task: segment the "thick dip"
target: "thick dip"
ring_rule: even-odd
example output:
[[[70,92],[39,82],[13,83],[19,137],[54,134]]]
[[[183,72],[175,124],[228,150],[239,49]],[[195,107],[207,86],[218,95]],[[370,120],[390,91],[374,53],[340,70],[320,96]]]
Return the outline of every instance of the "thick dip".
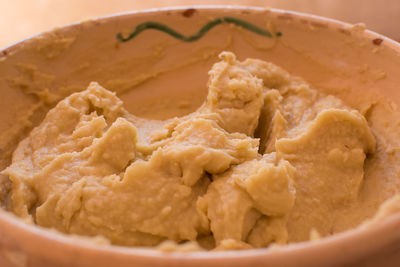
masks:
[[[67,233],[88,236],[103,236],[113,244],[132,246],[156,246],[167,240],[179,243],[186,241],[197,242],[199,249],[241,249],[266,247],[274,243],[283,244],[308,240],[312,237],[326,236],[358,226],[378,210],[371,185],[365,185],[365,179],[378,179],[386,172],[373,167],[392,163],[382,156],[386,148],[378,144],[364,114],[347,106],[336,97],[318,92],[301,79],[270,63],[255,59],[247,59],[241,62],[231,52],[222,52],[219,61],[209,71],[208,95],[204,104],[196,111],[186,116],[162,121],[139,118],[127,112],[118,96],[95,83],[90,84],[87,90],[73,94],[60,102],[14,151],[11,165],[2,172],[11,180],[11,189],[8,195],[7,208],[26,221]],[[399,202],[396,197],[378,212],[378,219]]]

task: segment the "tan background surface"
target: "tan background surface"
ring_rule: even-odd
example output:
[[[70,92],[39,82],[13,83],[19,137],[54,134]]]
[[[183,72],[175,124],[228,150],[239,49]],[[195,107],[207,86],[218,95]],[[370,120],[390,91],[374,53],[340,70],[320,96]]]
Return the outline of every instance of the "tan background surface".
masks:
[[[278,8],[299,11],[333,18],[352,23],[365,22],[368,28],[400,41],[400,30],[397,26],[400,18],[400,0],[394,0],[273,0],[167,0],[108,0],[104,1],[96,0],[0,0],[0,30],[1,34],[0,41],[0,47],[4,46],[34,34],[67,24],[109,14],[127,11],[171,6],[227,4],[236,5],[243,5]]]

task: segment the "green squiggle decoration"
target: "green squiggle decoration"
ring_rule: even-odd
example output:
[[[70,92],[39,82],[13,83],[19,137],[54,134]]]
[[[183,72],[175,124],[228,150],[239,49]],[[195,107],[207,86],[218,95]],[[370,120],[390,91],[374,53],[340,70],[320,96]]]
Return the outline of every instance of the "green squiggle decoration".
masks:
[[[144,22],[138,25],[132,33],[126,38],[120,33],[117,34],[116,37],[120,42],[126,42],[130,40],[144,31],[149,29],[153,29],[158,30],[170,35],[175,38],[185,42],[193,42],[199,39],[204,36],[207,32],[216,26],[225,23],[230,23],[243,28],[259,35],[261,35],[270,38],[274,36],[270,32],[250,23],[243,20],[232,17],[223,17],[215,19],[209,22],[205,25],[194,35],[186,36],[178,32],[166,25],[161,23],[152,21]],[[277,32],[275,35],[279,37],[283,34],[281,32]]]

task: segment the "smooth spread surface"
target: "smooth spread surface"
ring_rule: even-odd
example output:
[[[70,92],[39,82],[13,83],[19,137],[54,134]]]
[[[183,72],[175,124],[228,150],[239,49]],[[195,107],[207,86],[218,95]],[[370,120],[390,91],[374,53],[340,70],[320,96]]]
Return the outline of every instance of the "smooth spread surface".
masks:
[[[232,53],[225,52],[220,55],[221,61],[215,64],[209,72],[208,95],[206,101],[197,111],[186,116],[163,121],[138,118],[126,111],[115,94],[92,82],[87,90],[73,94],[60,102],[17,148],[13,155],[12,164],[3,172],[11,181],[11,189],[7,203],[8,208],[27,221],[68,233],[89,236],[103,235],[114,244],[151,246],[161,244],[159,249],[170,250],[172,245],[164,241],[198,241],[194,249],[240,249],[266,247],[273,243],[283,244],[307,240],[312,236],[327,236],[356,226],[374,214],[378,208],[372,181],[380,179],[391,162],[396,162],[398,156],[394,153],[388,162],[386,147],[361,113],[343,104],[338,98],[318,92],[301,79],[293,76],[271,63],[253,59],[238,61]],[[394,199],[378,213],[375,221],[397,207],[398,200]],[[367,110],[364,115],[375,116]]]

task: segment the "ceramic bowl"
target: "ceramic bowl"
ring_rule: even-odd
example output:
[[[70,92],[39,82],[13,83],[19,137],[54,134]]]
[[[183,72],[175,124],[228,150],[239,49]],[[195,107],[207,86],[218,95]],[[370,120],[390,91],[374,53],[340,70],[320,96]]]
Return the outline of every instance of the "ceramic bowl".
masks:
[[[333,20],[304,14],[279,10],[244,7],[197,7],[152,10],[120,14],[68,26],[35,36],[0,50],[0,108],[0,131],[9,133],[0,137],[0,168],[4,168],[10,161],[10,152],[22,136],[42,119],[46,111],[59,101],[54,92],[64,96],[87,87],[90,81],[97,81],[106,88],[113,90],[125,101],[125,107],[134,114],[158,119],[182,115],[195,110],[204,99],[206,93],[207,73],[220,51],[227,50],[235,52],[240,60],[250,57],[268,60],[281,66],[293,74],[300,76],[324,92],[333,92],[350,106],[358,105],[347,94],[359,94],[360,98],[377,93],[390,99],[395,106],[400,104],[400,44],[380,35],[364,29],[363,25],[350,25]],[[0,266],[7,266],[194,266],[317,266],[394,265],[400,258],[400,215],[394,215],[380,224],[365,230],[356,229],[316,241],[294,244],[278,249],[262,249],[243,251],[213,252],[167,253],[145,249],[102,245],[71,237],[25,223],[7,212],[0,211]],[[43,87],[48,91],[38,106],[38,95]],[[171,91],[179,92],[179,99],[171,99]],[[22,122],[19,117],[29,114],[29,120]],[[14,135],[6,131],[14,126]],[[169,109],[177,105],[181,108]]]

